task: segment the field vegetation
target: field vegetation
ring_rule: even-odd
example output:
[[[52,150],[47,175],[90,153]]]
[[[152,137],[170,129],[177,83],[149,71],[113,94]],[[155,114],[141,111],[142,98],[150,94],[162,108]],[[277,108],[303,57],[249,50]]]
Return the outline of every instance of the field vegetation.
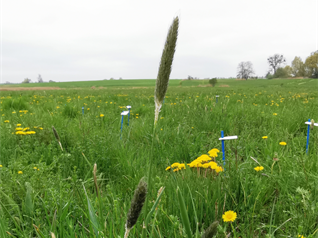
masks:
[[[193,80],[185,81],[171,80],[157,123],[154,128],[154,80],[122,80],[36,84],[36,86],[53,86],[67,89],[50,91],[1,91],[0,148],[0,237],[124,237],[127,218],[135,190],[140,181],[139,189],[144,189],[143,180],[148,179],[147,201],[137,221],[130,231],[129,237],[141,237],[143,230],[143,221],[148,220],[147,237],[208,237],[207,229],[213,222],[218,221],[215,237],[318,237],[318,126],[310,130],[309,150],[306,154],[307,126],[304,122],[311,118],[318,122],[318,85],[316,79],[258,80],[243,81],[229,80],[219,80],[215,87],[198,87],[198,84],[209,85],[209,81]],[[222,160],[221,133],[223,129],[225,136],[237,135],[238,139],[225,142],[226,163]],[[123,128],[121,133],[121,112],[125,110],[127,105],[131,105],[130,117],[124,116]],[[219,170],[205,165],[206,155],[218,166]],[[151,175],[148,175],[150,160],[152,164]],[[105,88],[91,90],[92,86]],[[200,159],[201,163],[191,163]]]

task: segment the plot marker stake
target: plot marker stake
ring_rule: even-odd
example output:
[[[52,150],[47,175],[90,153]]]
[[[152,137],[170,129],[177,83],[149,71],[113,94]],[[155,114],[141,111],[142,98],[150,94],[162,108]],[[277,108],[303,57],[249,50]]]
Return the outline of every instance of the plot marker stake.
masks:
[[[307,130],[307,139],[306,148],[306,152],[308,155],[309,144],[310,126],[312,124],[310,119],[307,120],[309,121],[304,123],[308,125]],[[318,123],[313,123],[313,126],[318,126]]]
[[[222,141],[222,147],[223,161],[225,166],[225,147],[224,140],[229,140],[236,139],[239,137],[237,136],[230,136],[224,137],[224,133],[225,132],[221,131],[221,138],[218,139]]]
[[[216,95],[216,103],[218,103],[218,101],[219,95]]]
[[[129,127],[129,124],[130,112],[131,106],[129,105],[125,107],[129,110],[128,115],[128,124],[127,124]]]
[[[84,115],[84,107],[82,107],[82,115]]]
[[[128,115],[129,111],[123,111],[121,114],[122,118],[121,119],[121,127],[120,140],[122,137],[122,132],[123,124],[124,116],[127,115]]]

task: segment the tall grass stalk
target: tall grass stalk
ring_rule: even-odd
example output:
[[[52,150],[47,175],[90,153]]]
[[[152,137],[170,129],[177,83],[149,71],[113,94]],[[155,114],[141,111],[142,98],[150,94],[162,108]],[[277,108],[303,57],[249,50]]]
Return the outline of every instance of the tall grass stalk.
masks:
[[[154,102],[155,100],[155,119],[154,124],[156,125],[165,95],[167,91],[169,80],[170,75],[173,61],[176,45],[178,33],[179,22],[179,18],[177,17],[175,18],[174,18],[173,22],[169,29],[164,48],[161,59],[157,78],[156,82],[155,91]]]

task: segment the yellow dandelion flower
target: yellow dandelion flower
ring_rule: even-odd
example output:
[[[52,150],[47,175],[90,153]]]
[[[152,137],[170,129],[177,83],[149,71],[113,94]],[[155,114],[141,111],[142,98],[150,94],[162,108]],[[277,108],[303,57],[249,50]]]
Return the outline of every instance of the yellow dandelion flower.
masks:
[[[207,153],[212,157],[214,157],[214,158],[218,156],[217,154],[219,151],[219,150],[215,148],[211,150]]]
[[[100,117],[104,117],[104,114],[100,114]]]
[[[9,120],[5,120],[4,123],[9,123]]]
[[[307,238],[302,235],[298,235],[299,238]]]
[[[268,138],[268,136],[264,136],[261,138],[266,139]]]
[[[207,162],[211,160],[211,159],[208,155],[204,154],[200,156],[196,159],[196,161],[203,162]]]
[[[22,125],[20,124],[15,125],[18,127],[19,127]]]
[[[0,168],[3,167],[0,163]]]
[[[283,146],[286,146],[288,144],[285,142],[280,142],[279,144]]]
[[[17,131],[22,131],[24,129],[19,127],[14,129]]]
[[[277,113],[273,113],[274,116],[277,116]]]
[[[37,167],[33,167],[33,169],[37,170]]]
[[[230,211],[225,212],[222,216],[224,222],[232,222],[236,220],[237,216],[236,212],[230,210]]]
[[[215,169],[215,170],[217,173],[225,171],[224,170],[221,166],[217,166]]]
[[[171,169],[171,167],[169,166],[165,169],[166,171]]]
[[[14,112],[16,111],[12,112],[14,114],[17,112]]]
[[[18,171],[18,174],[23,174],[23,172],[22,171]]]
[[[256,171],[260,171],[264,169],[264,167],[262,166],[258,166],[253,169]]]

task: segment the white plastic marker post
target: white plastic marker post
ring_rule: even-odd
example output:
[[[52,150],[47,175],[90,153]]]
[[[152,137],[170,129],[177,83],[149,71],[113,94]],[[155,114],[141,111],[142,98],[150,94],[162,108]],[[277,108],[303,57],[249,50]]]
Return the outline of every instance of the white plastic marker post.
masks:
[[[308,153],[309,144],[309,140],[310,128],[311,123],[310,119],[307,120],[309,121],[304,123],[308,125],[307,132],[307,140],[306,149],[306,153]],[[318,123],[315,123],[312,125],[317,126],[318,126]]]
[[[216,103],[218,103],[218,101],[219,95],[216,95]]]
[[[231,140],[236,139],[239,137],[237,136],[230,136],[224,137],[224,133],[225,132],[221,131],[221,138],[218,139],[222,141],[222,145],[223,161],[225,166],[225,149],[224,140]]]
[[[121,114],[122,117],[121,122],[121,130],[120,139],[121,137],[122,132],[123,122],[124,116],[129,114],[129,111],[123,111]]]
[[[128,124],[127,124],[129,127],[129,123],[130,113],[131,106],[129,105],[125,107],[129,110],[128,117]]]

